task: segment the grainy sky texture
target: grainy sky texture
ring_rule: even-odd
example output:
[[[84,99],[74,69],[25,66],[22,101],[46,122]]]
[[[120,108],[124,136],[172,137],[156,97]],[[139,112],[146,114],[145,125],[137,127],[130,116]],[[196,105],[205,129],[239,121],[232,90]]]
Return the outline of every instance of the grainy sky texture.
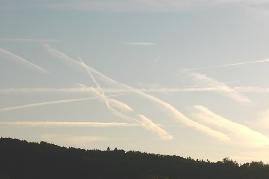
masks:
[[[108,146],[122,148],[126,150],[137,150],[165,154],[174,154],[202,159],[219,160],[227,156],[240,161],[263,160],[269,163],[269,101],[269,81],[268,77],[269,61],[269,0],[263,0],[92,0],[0,0],[0,136],[5,137],[13,137],[35,141],[43,140],[61,145],[88,148],[97,148],[104,149]]]

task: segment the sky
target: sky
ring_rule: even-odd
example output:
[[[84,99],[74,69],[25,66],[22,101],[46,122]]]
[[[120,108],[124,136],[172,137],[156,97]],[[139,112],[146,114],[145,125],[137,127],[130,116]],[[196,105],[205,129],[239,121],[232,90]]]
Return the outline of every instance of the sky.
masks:
[[[215,161],[228,157],[240,162],[259,161],[269,162],[269,101],[269,82],[268,78],[269,60],[269,21],[269,0],[123,0],[29,0],[0,0],[0,136],[24,139],[31,141],[45,141],[64,146],[71,146],[89,149],[117,148],[188,157]]]

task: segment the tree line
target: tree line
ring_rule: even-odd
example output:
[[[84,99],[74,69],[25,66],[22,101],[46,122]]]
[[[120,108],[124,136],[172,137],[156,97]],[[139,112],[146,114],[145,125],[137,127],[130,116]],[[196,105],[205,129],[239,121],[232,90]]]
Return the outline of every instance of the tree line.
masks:
[[[215,162],[200,160],[195,160],[191,158],[184,158],[179,156],[175,156],[152,154],[135,151],[128,151],[120,150],[116,148],[112,150],[108,148],[106,151],[96,150],[87,150],[70,147],[68,148],[59,146],[45,142],[35,143],[16,139],[6,138],[0,138],[0,179],[269,179],[269,166],[261,162],[252,162],[239,165],[236,161],[226,158],[221,161]]]

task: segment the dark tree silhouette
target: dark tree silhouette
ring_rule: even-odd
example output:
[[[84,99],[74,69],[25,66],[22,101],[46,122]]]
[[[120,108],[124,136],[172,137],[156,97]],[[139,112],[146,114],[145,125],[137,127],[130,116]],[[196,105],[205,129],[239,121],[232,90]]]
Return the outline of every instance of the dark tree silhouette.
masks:
[[[189,158],[185,158],[177,156],[170,156],[155,154],[151,154],[134,151],[126,151],[118,149],[102,151],[98,150],[87,150],[81,149],[60,147],[46,142],[34,143],[8,138],[0,138],[0,179],[89,179],[269,179],[269,166],[261,162],[253,162],[240,165],[235,161],[225,157],[222,161],[215,162],[196,160]]]

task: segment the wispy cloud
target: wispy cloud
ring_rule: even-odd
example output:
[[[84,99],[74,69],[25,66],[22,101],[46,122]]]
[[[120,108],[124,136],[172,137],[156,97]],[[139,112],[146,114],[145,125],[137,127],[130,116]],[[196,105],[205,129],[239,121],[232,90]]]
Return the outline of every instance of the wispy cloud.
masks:
[[[109,105],[120,110],[121,111],[129,112],[133,112],[134,110],[128,105],[118,100],[114,99],[109,99]]]
[[[106,104],[108,108],[114,112],[116,111],[114,109],[124,112],[128,112],[127,113],[135,111],[130,107],[130,106],[116,99],[111,98],[106,96],[103,89],[99,84],[97,81],[89,68],[89,67],[80,57],[80,62],[77,64],[86,71],[89,75],[96,86],[97,88],[97,90],[96,91],[93,87],[92,89],[96,96],[103,100],[105,104]],[[74,61],[73,61],[73,63],[78,63]]]
[[[81,67],[85,69],[89,74],[92,80],[95,84],[98,89],[95,92],[98,97],[105,103],[107,107],[112,113],[121,118],[138,122],[142,127],[153,132],[160,136],[161,140],[172,140],[173,138],[170,134],[156,124],[151,120],[143,115],[137,115],[137,114],[134,116],[129,113],[135,112],[133,111],[135,110],[128,105],[118,100],[110,98],[105,95],[104,91],[98,83],[90,69],[90,67],[83,62]],[[136,118],[138,117],[139,119]]]
[[[133,116],[129,114],[135,111],[128,105],[118,100],[112,99],[107,97],[104,92],[100,85],[98,83],[91,71],[89,71],[89,73],[92,79],[96,85],[98,87],[99,91],[96,90],[96,96],[97,96],[106,104],[108,109],[114,114],[122,119],[125,119],[138,122],[142,127],[155,133],[163,140],[172,140],[173,138],[173,136],[172,136],[166,131],[160,127],[151,120],[143,115],[137,115]],[[88,69],[88,65],[87,67],[86,63],[84,67]],[[139,119],[136,118],[138,117]]]
[[[0,41],[11,42],[22,42],[37,43],[57,43],[61,42],[59,40],[49,39],[41,39],[25,38],[0,38]]]
[[[225,131],[230,137],[233,141],[234,143],[243,144],[247,145],[252,147],[265,146],[269,144],[269,138],[259,132],[252,129],[245,125],[234,122],[209,110],[209,109],[203,106],[196,106],[194,107],[196,111],[195,116],[200,119],[205,123],[219,128]],[[237,142],[240,141],[239,143]]]
[[[0,47],[0,52],[2,55],[6,55],[10,57],[10,59],[15,60],[17,62],[23,63],[25,65],[39,72],[44,73],[48,73],[48,71],[41,67],[33,63],[26,59],[11,52],[5,49],[1,48]]]
[[[120,101],[116,99],[110,98],[105,95],[104,91],[95,78],[93,73],[95,73],[89,65],[88,65],[80,59],[79,60],[81,61],[78,61],[55,49],[54,49],[47,45],[46,47],[51,55],[56,56],[54,57],[60,58],[71,63],[78,65],[89,74],[89,75],[97,88],[97,90],[96,91],[93,87],[92,89],[95,94],[99,99],[105,103],[109,111],[110,111],[115,115],[122,119],[127,120],[135,121],[140,123],[145,129],[153,131],[155,131],[159,136],[161,132],[157,131],[161,129],[162,128],[156,128],[157,124],[154,124],[153,121],[145,123],[141,124],[141,120],[140,122],[137,118],[142,116],[136,114],[133,108],[132,108],[127,104]],[[164,137],[160,137],[165,140],[168,138]],[[145,125],[150,125],[152,126],[145,127]],[[143,120],[145,120],[144,117]],[[154,126],[156,127],[151,127]]]
[[[25,104],[24,105],[12,106],[8,107],[0,108],[0,112],[5,112],[18,110],[30,108],[45,106],[52,105],[68,103],[78,102],[85,101],[95,100],[98,98],[96,97],[89,97],[85,98],[85,97],[83,98],[67,99],[57,100],[49,101],[45,101],[37,103]],[[114,96],[120,96],[118,95],[111,95]]]
[[[67,88],[18,88],[0,89],[0,93],[5,94],[9,94],[16,93],[14,94],[25,93],[51,93],[55,92],[74,93],[92,93],[92,89],[94,89],[98,90],[98,88],[95,88],[87,86],[82,86],[84,87],[74,88],[73,87]],[[218,89],[211,87],[188,87],[184,88],[133,88],[135,89],[143,92],[152,93],[169,93],[188,92],[200,92],[213,91],[217,91]],[[130,90],[123,88],[102,88],[105,93],[120,93],[125,94],[130,93]],[[237,87],[241,89],[240,90],[244,91],[255,92],[255,90],[249,89],[250,90],[243,88],[245,87]],[[259,89],[262,91],[264,90],[263,89]],[[269,91],[269,87],[268,89],[268,93]]]
[[[170,115],[174,117],[175,117],[176,120],[188,126],[196,129],[200,131],[204,132],[212,137],[216,138],[222,141],[228,141],[229,139],[228,137],[220,132],[213,130],[206,126],[200,124],[190,119],[176,109],[175,107],[168,103],[152,95],[146,93],[137,89],[131,87],[127,85],[116,81],[108,77],[96,70],[91,67],[90,67],[93,72],[109,82],[113,83],[118,86],[128,89],[129,91],[137,94],[153,102],[158,105]]]
[[[80,59],[80,61],[76,60],[60,51],[52,48],[50,46],[46,45],[45,47],[47,48],[49,53],[54,56],[63,60],[66,62],[67,62],[78,65],[80,67],[88,73],[92,80],[95,84],[97,88],[97,90],[93,88],[91,88],[91,91],[93,91],[95,95],[105,103],[110,111],[119,116],[123,116],[125,115],[119,113],[122,113],[118,111],[113,108],[118,108],[118,109],[127,111],[128,112],[132,112],[133,110],[131,107],[115,99],[111,99],[109,98],[105,95],[103,90],[94,77],[94,76],[91,71],[90,67],[86,64]],[[112,104],[115,107],[111,107]]]
[[[262,59],[262,60],[246,61],[239,62],[233,63],[224,64],[212,66],[206,67],[190,68],[184,70],[186,71],[194,71],[201,70],[216,69],[227,68],[241,66],[245,65],[258,64],[265,63],[269,63],[269,59]]]
[[[98,90],[98,88],[95,88],[87,86],[82,86],[84,87],[73,88],[75,87],[61,88],[14,88],[0,89],[0,93],[5,94],[11,94],[30,93],[82,93],[92,93],[94,88],[94,90]],[[217,87],[184,87],[180,88],[133,88],[136,90],[141,91],[147,93],[182,93],[189,92],[193,93],[198,92],[218,92],[221,90]],[[253,86],[237,86],[233,87],[230,87],[240,93],[269,93],[269,87]],[[132,93],[129,89],[123,88],[118,88],[120,87],[116,88],[102,88],[105,93],[113,93],[125,95]]]
[[[142,126],[147,129],[153,132],[153,133],[157,133],[163,140],[172,140],[173,138],[173,136],[172,136],[166,132],[166,131],[156,124],[151,120],[143,115],[139,115],[140,119],[139,121]]]
[[[153,102],[158,105],[170,115],[176,119],[177,121],[182,123],[190,127],[205,133],[210,136],[222,141],[228,141],[229,139],[226,135],[220,132],[213,130],[206,126],[200,124],[190,119],[176,109],[175,107],[168,103],[152,95],[148,94],[144,92],[131,87],[127,85],[116,81],[110,78],[91,67],[89,67],[93,73],[97,74],[98,75],[105,80],[118,86],[129,90],[129,91],[139,95]]]
[[[137,124],[133,123],[127,123],[109,122],[97,122],[79,121],[15,121],[13,122],[0,122],[0,125],[5,126],[17,126],[36,127],[103,127],[101,128],[106,127],[133,127],[138,126]]]
[[[193,78],[194,79],[204,83],[209,87],[211,87],[217,89],[216,92],[217,92],[238,102],[243,103],[248,103],[252,101],[247,97],[243,95],[237,91],[233,88],[222,82],[216,80],[205,75],[206,74],[196,73],[191,73],[191,75]]]
[[[125,44],[129,45],[138,46],[155,46],[158,44],[151,42],[126,42]]]
[[[228,137],[224,134],[218,131],[212,129],[199,123],[192,120],[187,117],[180,112],[174,107],[170,104],[152,95],[146,93],[137,89],[131,87],[127,85],[116,81],[108,77],[100,72],[89,66],[86,68],[96,75],[100,77],[104,80],[120,88],[124,88],[128,90],[133,93],[137,94],[153,102],[158,105],[165,111],[179,122],[184,124],[189,127],[193,128],[207,134],[208,135],[222,141],[229,141],[229,137]],[[50,53],[53,53],[53,55],[59,57],[57,58],[62,58],[68,61],[73,61],[71,62],[79,63],[78,62],[65,54],[64,53],[47,46],[48,49]]]

